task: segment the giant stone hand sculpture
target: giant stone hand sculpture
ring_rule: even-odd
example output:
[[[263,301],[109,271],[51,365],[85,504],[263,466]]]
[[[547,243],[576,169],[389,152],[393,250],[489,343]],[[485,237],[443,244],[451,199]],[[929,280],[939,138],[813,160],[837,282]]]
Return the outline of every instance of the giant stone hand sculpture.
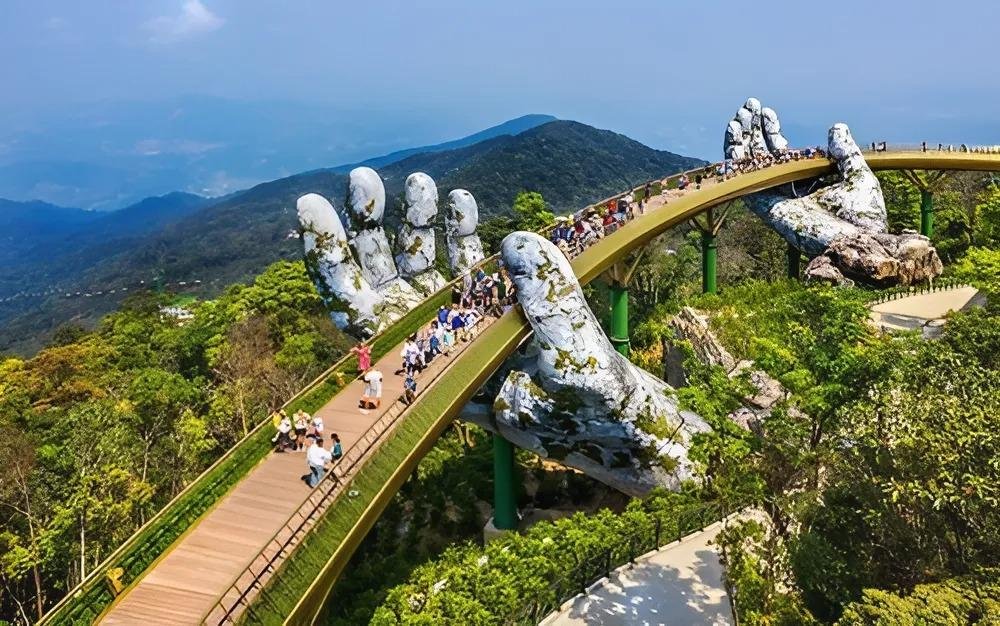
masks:
[[[317,194],[306,194],[298,199],[297,207],[305,253],[306,267],[317,289],[331,311],[331,317],[338,327],[358,337],[367,338],[390,325],[411,310],[427,296],[443,287],[447,281],[434,269],[435,251],[435,235],[432,224],[437,211],[437,186],[427,174],[415,173],[407,178],[405,189],[406,212],[398,241],[399,253],[394,261],[382,223],[385,209],[385,189],[381,179],[372,168],[360,167],[350,171],[344,219],[351,224],[350,233],[338,212],[328,200]],[[459,242],[468,253],[456,255],[456,261],[464,261],[459,265],[451,264],[454,274],[467,272],[471,265],[463,262],[469,259],[482,260],[482,248],[475,231],[479,213],[473,210],[461,225]],[[476,203],[467,192],[458,190],[460,202]]]
[[[853,279],[879,286],[914,283],[940,275],[943,265],[929,239],[915,233],[891,234],[887,232],[886,210],[879,181],[869,167],[846,125],[838,122],[829,130],[828,155],[836,162],[840,180],[802,197],[796,197],[793,186],[789,193],[763,192],[744,198],[747,206],[793,245],[813,259],[805,270],[807,278],[846,284]],[[726,128],[724,147],[725,157],[737,160],[762,156],[782,156],[787,149],[787,142],[781,134],[777,115],[772,109],[762,108],[756,99],[750,98]]]
[[[446,234],[449,261],[454,273],[458,275],[466,272],[484,258],[483,246],[475,231],[478,224],[478,206],[475,199],[471,193],[463,189],[456,189],[449,193],[449,212],[446,221]]]
[[[397,241],[396,263],[401,276],[412,284],[425,297],[441,289],[447,282],[434,267],[436,252],[435,234],[432,225],[437,214],[438,193],[436,185],[432,178],[426,174],[419,172],[408,175],[405,184],[405,203],[403,221]]]
[[[614,350],[588,306],[568,260],[553,243],[534,233],[515,232],[503,239],[501,255],[515,285],[517,297],[534,332],[537,351],[535,381],[526,371],[511,371],[495,400],[493,420],[486,425],[517,445],[576,468],[628,494],[641,495],[658,486],[676,488],[695,473],[686,451],[692,435],[710,428],[698,415],[679,409],[671,388],[660,380],[638,368]]]
[[[305,265],[321,296],[330,308],[333,321],[340,328],[358,336],[367,337],[378,331],[382,324],[381,317],[385,308],[383,296],[373,289],[352,256],[343,224],[330,202],[318,194],[310,193],[300,197],[297,202],[297,209],[305,252]]]
[[[385,190],[382,180],[373,169],[366,167],[357,167],[350,172],[347,208],[352,220],[355,232],[352,246],[358,258],[363,275],[375,289],[381,293],[387,306],[401,309],[400,316],[418,304],[423,299],[416,290],[400,278],[394,263],[389,243],[382,225],[385,207]]]

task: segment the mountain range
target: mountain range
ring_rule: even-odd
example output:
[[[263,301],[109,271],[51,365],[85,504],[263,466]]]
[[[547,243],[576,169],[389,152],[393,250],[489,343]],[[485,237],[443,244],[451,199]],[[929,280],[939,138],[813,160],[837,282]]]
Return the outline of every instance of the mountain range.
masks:
[[[289,235],[296,229],[295,199],[306,192],[316,192],[341,205],[351,164],[304,172],[215,199],[180,193],[147,199],[120,211],[105,213],[67,209],[43,203],[0,203],[0,240],[13,244],[0,255],[0,351],[29,352],[40,347],[55,328],[69,321],[90,325],[117,305],[123,296],[141,285],[186,283],[185,287],[208,297],[234,282],[247,280],[277,259],[301,257],[301,242]],[[649,148],[622,135],[575,122],[537,115],[525,116],[453,142],[400,151],[362,162],[378,169],[387,187],[387,228],[398,222],[405,177],[420,170],[435,178],[443,200],[453,188],[467,188],[478,200],[482,220],[508,212],[514,197],[522,190],[540,191],[555,211],[569,211],[655,176],[701,165],[701,160]]]

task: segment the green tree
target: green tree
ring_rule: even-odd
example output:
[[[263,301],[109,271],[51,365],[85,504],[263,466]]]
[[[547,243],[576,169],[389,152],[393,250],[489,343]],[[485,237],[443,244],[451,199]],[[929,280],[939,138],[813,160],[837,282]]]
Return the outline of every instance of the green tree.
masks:
[[[553,222],[554,216],[541,194],[537,192],[522,191],[516,197],[513,204],[513,209],[517,222],[517,226],[519,230],[537,231]]]

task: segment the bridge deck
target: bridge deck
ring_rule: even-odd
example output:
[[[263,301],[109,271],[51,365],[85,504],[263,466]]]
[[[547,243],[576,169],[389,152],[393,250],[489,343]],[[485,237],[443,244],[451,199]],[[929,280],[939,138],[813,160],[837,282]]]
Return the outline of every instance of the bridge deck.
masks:
[[[101,624],[118,625],[150,624],[159,625],[197,624],[270,539],[309,496],[311,489],[299,478],[308,472],[303,451],[268,455],[186,534],[131,588],[121,596],[101,620]],[[363,382],[355,379],[316,413],[324,418],[328,448],[330,432],[339,434],[345,453],[403,392],[403,377],[392,374],[400,365],[399,346],[374,364],[384,375],[382,406],[365,414],[357,406],[363,391]],[[433,376],[470,344],[462,344],[448,357],[438,357],[418,378],[418,382]]]

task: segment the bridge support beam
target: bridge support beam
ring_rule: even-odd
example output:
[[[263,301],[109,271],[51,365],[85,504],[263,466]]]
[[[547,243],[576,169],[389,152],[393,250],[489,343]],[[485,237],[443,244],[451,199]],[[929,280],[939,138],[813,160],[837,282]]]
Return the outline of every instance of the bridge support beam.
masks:
[[[493,434],[494,480],[494,505],[493,526],[498,530],[503,531],[516,529],[519,522],[516,505],[516,492],[514,482],[514,449],[512,444],[497,433]]]
[[[734,204],[730,202],[722,206],[718,212],[716,207],[710,208],[702,215],[692,220],[692,224],[701,232],[702,236],[701,244],[702,262],[703,293],[717,293],[717,235]]]
[[[933,233],[934,220],[933,197],[933,191],[921,189],[920,192],[921,196],[920,211],[920,234],[930,238]]]
[[[628,284],[642,259],[644,255],[644,248],[635,257],[630,263],[620,262],[612,266],[605,274],[609,289],[610,311],[610,317],[609,338],[616,351],[628,358],[630,351],[628,312]]]
[[[715,234],[703,231],[701,244],[702,260],[702,275],[703,293],[717,293],[717,238]]]
[[[903,175],[920,190],[920,234],[932,238],[934,223],[933,194],[941,185],[949,172],[943,171],[929,171],[919,172],[915,170],[903,170]]]
[[[798,248],[788,243],[786,252],[787,266],[787,277],[794,280],[798,280],[800,277],[800,271],[801,253]]]
[[[630,349],[628,315],[628,290],[627,286],[613,282],[609,287],[611,306],[611,314],[610,339],[615,349],[625,357],[629,356]]]

